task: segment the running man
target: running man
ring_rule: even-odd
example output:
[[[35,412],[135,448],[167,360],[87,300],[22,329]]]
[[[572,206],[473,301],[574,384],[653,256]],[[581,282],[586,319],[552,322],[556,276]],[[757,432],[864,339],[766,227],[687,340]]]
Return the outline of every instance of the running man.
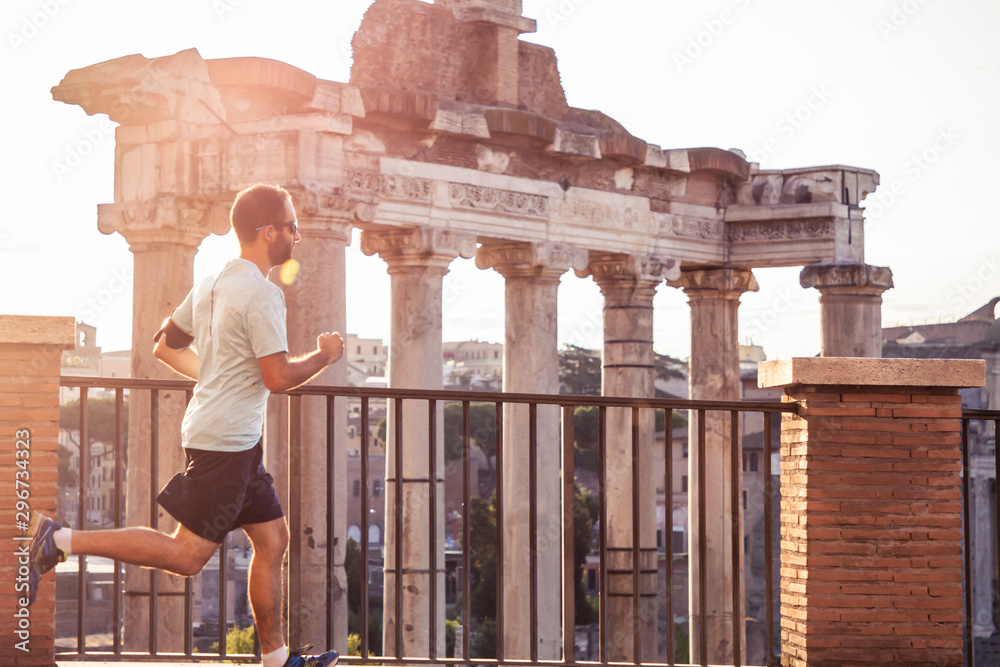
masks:
[[[286,340],[286,312],[282,290],[266,279],[270,269],[287,261],[299,239],[296,214],[289,193],[278,186],[256,185],[238,193],[229,216],[240,245],[239,256],[194,287],[164,323],[155,338],[154,356],[176,371],[197,381],[183,420],[182,441],[187,460],[186,470],[174,476],[159,493],[158,503],[180,523],[172,535],[141,527],[112,530],[72,531],[36,512],[32,518],[30,601],[34,601],[41,576],[71,554],[100,556],[188,577],[200,572],[230,531],[241,526],[254,546],[249,575],[249,598],[261,647],[263,667],[332,667],[339,657],[333,650],[314,657],[287,650],[280,625],[283,599],[282,563],[288,542],[287,526],[269,474],[262,465],[262,425],[269,392],[287,391],[308,381],[343,355],[344,343],[338,332],[319,334],[315,351],[290,360]]]

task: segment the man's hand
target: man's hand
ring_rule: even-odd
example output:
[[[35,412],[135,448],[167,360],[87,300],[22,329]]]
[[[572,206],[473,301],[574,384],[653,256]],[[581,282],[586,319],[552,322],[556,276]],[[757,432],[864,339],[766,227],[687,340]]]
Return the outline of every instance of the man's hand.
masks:
[[[317,349],[328,357],[328,363],[333,363],[339,360],[343,356],[344,350],[344,341],[338,332],[326,332],[320,334],[317,338]]]
[[[344,351],[344,342],[338,332],[326,332],[317,336],[317,349],[301,358],[289,359],[286,351],[259,358],[258,362],[265,386],[272,392],[286,391],[297,387],[313,378],[328,365],[340,359]]]

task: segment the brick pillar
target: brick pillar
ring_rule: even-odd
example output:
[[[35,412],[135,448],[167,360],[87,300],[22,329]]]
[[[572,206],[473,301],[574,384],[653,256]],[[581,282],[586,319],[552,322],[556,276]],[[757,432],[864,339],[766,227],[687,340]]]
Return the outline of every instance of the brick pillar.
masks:
[[[781,439],[781,561],[782,665],[817,667],[872,663],[943,667],[963,664],[963,564],[960,443],[961,400],[957,388],[982,386],[985,381],[984,361],[835,358],[801,358],[761,363],[759,373],[760,387],[785,387],[784,401],[797,404],[798,415],[784,414]]]
[[[19,523],[27,519],[26,514],[19,512],[18,503],[23,501],[29,510],[55,516],[56,508],[58,469],[59,378],[62,350],[74,348],[75,324],[73,317],[39,317],[0,315],[0,453],[0,614],[4,630],[0,635],[0,664],[15,666],[54,666],[55,600],[55,577],[51,573],[43,579],[34,606],[26,607],[28,594],[19,549],[27,549],[28,542],[18,539],[25,535],[26,527]]]

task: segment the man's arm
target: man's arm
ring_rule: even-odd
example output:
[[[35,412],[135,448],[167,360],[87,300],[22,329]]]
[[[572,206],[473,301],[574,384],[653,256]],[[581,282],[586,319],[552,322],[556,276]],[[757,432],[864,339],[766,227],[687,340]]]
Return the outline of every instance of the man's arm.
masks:
[[[200,361],[196,352],[187,345],[183,347],[172,347],[167,343],[177,339],[172,335],[165,332],[168,326],[172,326],[190,338],[190,334],[179,327],[168,318],[160,332],[154,339],[156,343],[153,352],[155,357],[177,372],[191,379],[197,380],[200,367]]]
[[[310,353],[301,357],[289,359],[287,352],[276,353],[257,359],[265,386],[272,392],[281,392],[300,386],[314,377],[328,365],[340,359],[344,350],[344,343],[338,332],[320,334],[317,339],[317,349]]]

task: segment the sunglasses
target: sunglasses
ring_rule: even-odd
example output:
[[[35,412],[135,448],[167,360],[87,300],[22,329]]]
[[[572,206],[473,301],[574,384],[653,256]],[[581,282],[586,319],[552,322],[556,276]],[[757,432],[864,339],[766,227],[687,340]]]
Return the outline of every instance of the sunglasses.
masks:
[[[292,236],[295,236],[297,232],[297,220],[292,222],[288,222],[274,223],[267,225],[262,226],[255,228],[255,232],[269,227],[279,227],[290,226],[291,230]]]

